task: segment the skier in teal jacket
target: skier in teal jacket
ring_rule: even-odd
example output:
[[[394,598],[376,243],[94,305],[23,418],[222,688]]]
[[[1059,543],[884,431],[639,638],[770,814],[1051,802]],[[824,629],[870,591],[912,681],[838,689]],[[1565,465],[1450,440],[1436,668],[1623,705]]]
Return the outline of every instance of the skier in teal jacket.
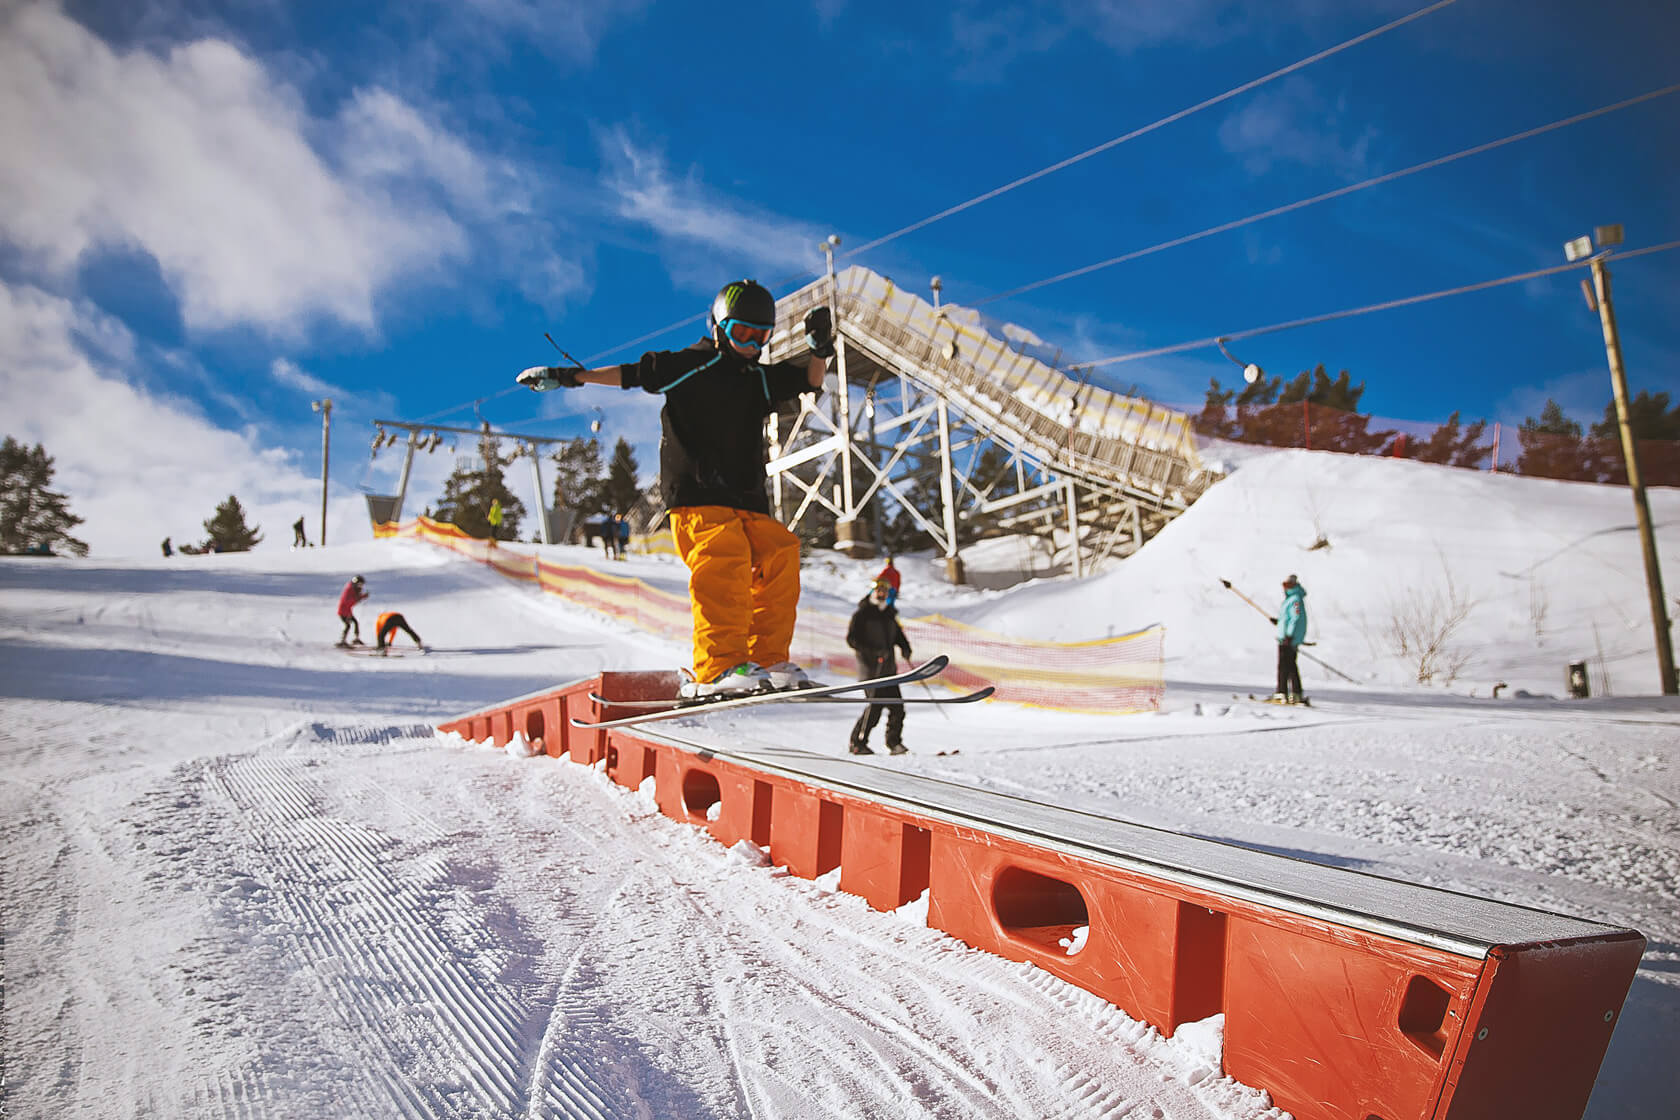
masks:
[[[1302,702],[1303,694],[1297,662],[1297,651],[1306,639],[1308,620],[1304,600],[1306,592],[1293,573],[1283,581],[1284,598],[1278,617],[1274,619],[1278,646],[1277,687],[1273,700],[1294,704]]]

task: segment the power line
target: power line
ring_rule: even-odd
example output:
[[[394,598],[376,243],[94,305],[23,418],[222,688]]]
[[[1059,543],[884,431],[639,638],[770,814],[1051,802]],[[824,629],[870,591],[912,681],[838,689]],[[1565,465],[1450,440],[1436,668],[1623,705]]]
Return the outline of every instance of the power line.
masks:
[[[1287,330],[1425,302],[1590,267],[1590,262],[1581,261],[1436,291],[1240,331],[1223,333],[1192,341],[1078,363],[1080,367],[1092,368],[1171,354]],[[1615,254],[1612,259],[1619,261],[1680,248],[1680,239],[1649,247]]]
[[[1428,6],[1253,80],[1098,145],[847,251],[843,256],[851,258],[930,225],[1173,123],[1384,34],[1450,5],[1457,0],[1439,0]],[[703,319],[703,314],[690,316],[602,351],[585,359],[586,363],[596,361]],[[817,274],[818,269],[810,269],[779,281],[777,289]]]
[[[1452,4],[1457,0],[1441,0],[1431,5],[1213,97],[1060,161],[848,251],[844,256],[851,257],[875,248],[1084,160],[1183,119],[1395,29]]]
[[[1022,294],[1211,236],[1235,229],[1450,163],[1679,91],[1680,82],[1634,97],[1412,166],[1212,227],[972,301],[967,306],[976,307]]]

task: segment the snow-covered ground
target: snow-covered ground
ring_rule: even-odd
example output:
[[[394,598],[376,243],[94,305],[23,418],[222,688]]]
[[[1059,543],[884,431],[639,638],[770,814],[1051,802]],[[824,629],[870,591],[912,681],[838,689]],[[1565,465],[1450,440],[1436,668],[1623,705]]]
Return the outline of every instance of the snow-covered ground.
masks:
[[[1166,1039],[1044,972],[976,952],[926,927],[917,907],[881,915],[826,882],[795,881],[748,847],[726,850],[585,767],[448,744],[429,730],[441,717],[605,669],[677,664],[684,649],[635,634],[425,545],[391,542],[213,557],[0,561],[0,710],[5,1114],[20,1116],[1114,1116],[1225,1120],[1281,1116],[1260,1093],[1219,1075],[1217,1021]],[[934,584],[926,559],[903,558],[905,613],[935,611],[1007,633],[1076,640],[1166,623],[1168,692],[1160,714],[1096,718],[1008,708],[911,709],[904,759],[864,759],[1157,825],[1637,928],[1651,940],[1588,1112],[1593,1118],[1673,1118],[1680,1103],[1680,702],[1658,696],[1643,578],[1626,491],[1294,451],[1252,459],[1134,558],[1087,582],[1042,581],[991,594]],[[1317,655],[1358,684],[1302,663],[1312,709],[1249,703],[1270,689],[1273,649],[1265,619],[1217,582],[1226,578],[1271,610],[1286,572],[1307,585]],[[1442,589],[1447,573],[1470,613],[1452,649],[1464,662],[1454,682],[1423,686],[1382,637],[1407,592]],[[360,615],[400,608],[435,650],[384,660],[333,650],[337,589],[359,570],[374,594]],[[808,711],[707,716],[682,735],[844,751],[846,716]],[[823,557],[808,566],[806,603],[843,612],[878,565]],[[1680,493],[1652,494],[1671,586],[1680,582]],[[684,572],[669,559],[639,558],[611,569],[680,588]],[[1603,699],[1561,700],[1565,664],[1581,659]],[[557,547],[556,558],[595,564],[598,553]]]

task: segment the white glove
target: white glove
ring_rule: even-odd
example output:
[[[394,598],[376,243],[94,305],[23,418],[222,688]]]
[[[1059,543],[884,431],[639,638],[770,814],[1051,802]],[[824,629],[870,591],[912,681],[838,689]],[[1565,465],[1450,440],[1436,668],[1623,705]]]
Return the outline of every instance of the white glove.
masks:
[[[539,366],[525,369],[515,378],[518,383],[539,392],[548,391],[559,388],[575,388],[582,384],[575,375],[579,371],[565,367]]]

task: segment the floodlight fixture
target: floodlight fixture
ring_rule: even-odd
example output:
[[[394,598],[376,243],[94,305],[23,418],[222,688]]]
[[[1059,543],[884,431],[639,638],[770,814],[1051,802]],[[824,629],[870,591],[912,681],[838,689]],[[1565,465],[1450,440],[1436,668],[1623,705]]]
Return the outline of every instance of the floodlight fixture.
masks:
[[[1225,346],[1225,337],[1215,338],[1216,345],[1224,356],[1235,364],[1242,368],[1245,381],[1249,384],[1254,384],[1264,375],[1263,370],[1259,365],[1252,363],[1245,363],[1231,354]]]
[[[1605,249],[1622,244],[1624,239],[1623,228],[1621,224],[1612,224],[1595,227],[1594,237],[1600,249]]]
[[[1574,262],[1590,256],[1593,250],[1591,237],[1581,236],[1566,243],[1564,247],[1567,261]]]

